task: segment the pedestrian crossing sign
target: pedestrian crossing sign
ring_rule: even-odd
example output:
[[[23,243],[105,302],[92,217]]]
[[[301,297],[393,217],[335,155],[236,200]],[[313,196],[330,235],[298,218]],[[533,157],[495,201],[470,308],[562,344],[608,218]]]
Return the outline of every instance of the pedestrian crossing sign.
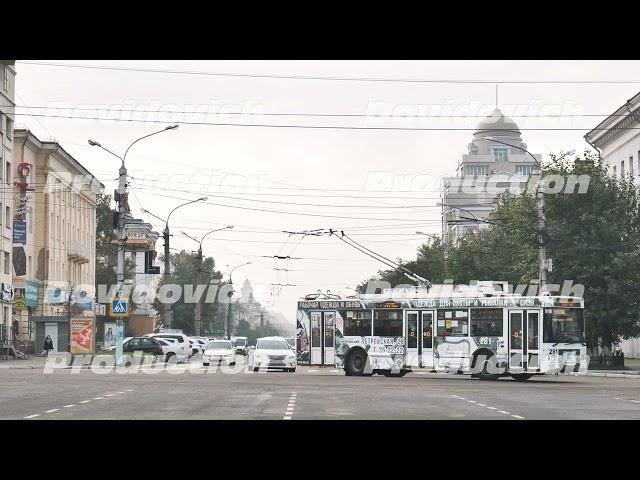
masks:
[[[110,303],[111,306],[110,311],[110,317],[124,317],[128,316],[129,312],[129,303],[127,299],[113,299]]]

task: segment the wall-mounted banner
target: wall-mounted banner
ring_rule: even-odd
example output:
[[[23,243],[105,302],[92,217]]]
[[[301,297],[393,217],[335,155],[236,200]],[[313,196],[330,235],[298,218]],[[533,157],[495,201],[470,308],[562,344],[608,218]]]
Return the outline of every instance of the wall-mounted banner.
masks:
[[[38,296],[39,286],[37,282],[31,281],[26,281],[25,292],[25,298],[26,306],[29,307],[36,308],[38,305]]]
[[[26,222],[21,220],[17,220],[13,222],[13,244],[19,244],[23,245],[27,243],[27,233]]]
[[[82,317],[71,317],[71,354],[86,353],[93,353],[94,337],[94,322],[92,318]]]
[[[103,348],[108,348],[106,347],[114,346],[116,342],[116,322],[104,322],[104,339]]]

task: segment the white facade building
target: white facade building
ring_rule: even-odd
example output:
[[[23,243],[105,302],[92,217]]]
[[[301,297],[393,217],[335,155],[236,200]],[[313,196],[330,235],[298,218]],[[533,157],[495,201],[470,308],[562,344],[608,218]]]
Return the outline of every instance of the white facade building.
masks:
[[[636,179],[640,173],[640,92],[628,100],[612,114],[604,120],[591,131],[585,135],[585,140],[600,153],[601,157],[608,167],[610,174],[616,177],[629,177]],[[640,358],[640,339],[621,340],[621,345],[625,357],[634,358]]]

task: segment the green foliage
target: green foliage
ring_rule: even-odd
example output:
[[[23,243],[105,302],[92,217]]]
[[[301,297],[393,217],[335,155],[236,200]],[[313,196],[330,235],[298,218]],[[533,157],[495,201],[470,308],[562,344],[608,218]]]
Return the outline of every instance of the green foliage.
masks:
[[[172,304],[173,318],[172,328],[181,329],[187,334],[195,334],[195,303],[185,303],[185,286],[192,286],[194,293],[197,283],[207,286],[203,294],[201,316],[203,330],[211,323],[213,329],[224,328],[224,322],[225,304],[220,304],[218,300],[220,289],[225,283],[220,281],[222,277],[222,273],[216,270],[214,259],[210,257],[204,257],[200,279],[196,279],[197,254],[182,251],[174,255],[170,255],[172,270],[168,283],[180,285],[183,290],[179,301]],[[154,307],[161,317],[165,306],[157,298],[154,302]],[[211,288],[215,291],[214,302],[206,303],[207,295]],[[164,275],[159,283],[158,288],[165,284]],[[214,285],[209,284],[213,279]]]

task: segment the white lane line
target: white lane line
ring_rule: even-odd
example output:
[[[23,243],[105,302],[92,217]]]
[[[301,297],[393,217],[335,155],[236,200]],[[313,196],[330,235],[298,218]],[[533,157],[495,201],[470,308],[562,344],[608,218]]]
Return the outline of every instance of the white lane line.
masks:
[[[511,415],[510,412],[499,410],[499,414],[500,413],[508,415]]]
[[[462,400],[467,400],[463,397],[457,397]]]
[[[71,405],[66,405],[62,408],[70,408],[76,406],[75,404],[69,404]]]
[[[121,392],[117,392],[116,395],[122,394],[126,393],[122,391]]]
[[[632,402],[636,403],[640,403],[640,401],[636,400],[629,400]]]
[[[486,407],[486,404],[478,403],[477,402],[477,406]]]
[[[54,409],[51,409],[44,412],[47,413],[52,413],[60,410],[57,408]]]
[[[34,418],[40,416],[40,414],[35,414],[31,415],[23,417],[25,419],[29,419]]]
[[[524,417],[517,415],[513,414],[515,415],[510,415],[513,417],[519,419],[524,419]]]
[[[478,403],[472,400],[466,400],[470,403],[475,403],[473,404]]]
[[[114,394],[106,394],[103,396],[108,397],[114,396]]]
[[[495,407],[486,407],[489,409],[494,410],[498,409]]]
[[[286,420],[291,420],[291,416],[284,416],[283,419]]]
[[[78,402],[81,404],[84,404],[90,402],[90,400],[85,400],[83,401]]]
[[[103,397],[95,397],[91,399],[95,400],[99,400],[105,398]]]
[[[293,414],[295,409],[295,403],[297,392],[292,392],[288,401],[288,403],[283,419],[286,420],[291,420]]]

